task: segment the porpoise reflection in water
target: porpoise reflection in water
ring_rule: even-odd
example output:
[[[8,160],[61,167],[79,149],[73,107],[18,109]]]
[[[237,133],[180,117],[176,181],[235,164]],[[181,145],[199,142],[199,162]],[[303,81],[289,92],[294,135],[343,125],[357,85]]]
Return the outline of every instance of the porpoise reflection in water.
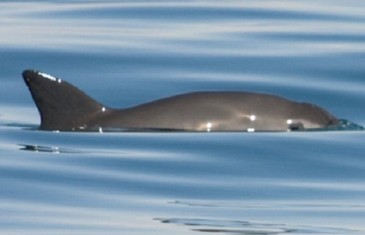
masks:
[[[24,70],[23,76],[41,116],[41,123],[39,129],[44,130],[71,131],[93,131],[118,130],[141,131],[177,131],[210,132],[234,131],[247,132],[259,132],[309,130],[337,126],[340,120],[322,108],[312,104],[292,101],[275,95],[248,92],[208,91],[187,93],[160,99],[132,107],[117,109],[111,108],[99,103],[71,84],[53,76],[34,70]]]

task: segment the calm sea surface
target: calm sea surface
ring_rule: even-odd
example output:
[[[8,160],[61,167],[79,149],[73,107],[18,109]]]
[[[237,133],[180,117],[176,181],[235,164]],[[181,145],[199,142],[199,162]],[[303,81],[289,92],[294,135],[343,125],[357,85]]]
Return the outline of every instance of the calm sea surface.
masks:
[[[337,116],[365,126],[365,2],[356,0],[314,1],[141,1],[1,1],[0,9],[0,234],[52,235],[113,234],[169,235],[174,234],[239,234],[243,235],[320,234],[365,234],[365,131],[346,131],[283,133],[57,133],[35,130],[39,123],[39,115],[20,74],[25,69],[36,69],[57,76],[74,84],[104,104],[114,107],[127,107],[151,100],[189,91],[214,90],[267,92],[296,100],[314,103],[326,108]]]

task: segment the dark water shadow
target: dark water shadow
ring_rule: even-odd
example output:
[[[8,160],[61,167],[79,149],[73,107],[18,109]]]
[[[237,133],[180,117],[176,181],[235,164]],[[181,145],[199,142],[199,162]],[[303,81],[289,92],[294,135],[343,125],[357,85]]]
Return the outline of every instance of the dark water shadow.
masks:
[[[201,219],[175,218],[170,218],[168,219],[158,219],[161,223],[170,224],[182,225],[190,227],[191,231],[204,232],[230,234],[237,234],[250,235],[254,234],[261,235],[267,235],[282,234],[294,232],[294,230],[290,228],[286,228],[284,224],[274,224],[254,223],[247,221],[235,221],[223,220]]]
[[[156,218],[155,220],[162,222],[160,223],[169,224],[182,225],[188,227],[191,231],[200,232],[220,234],[229,234],[252,235],[269,235],[292,234],[346,234],[350,235],[361,234],[365,234],[361,231],[353,230],[349,229],[326,227],[302,226],[295,226],[283,224],[267,223],[262,223],[246,221],[222,220],[205,219],[183,218]]]

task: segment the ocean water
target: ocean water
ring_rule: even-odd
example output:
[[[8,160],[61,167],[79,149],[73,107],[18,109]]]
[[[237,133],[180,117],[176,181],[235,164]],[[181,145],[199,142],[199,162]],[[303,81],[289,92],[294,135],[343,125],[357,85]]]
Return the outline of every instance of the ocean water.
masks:
[[[365,126],[365,2],[352,0],[310,1],[100,1],[1,1],[0,6],[0,217],[0,234],[67,234],[239,234],[244,235],[319,234],[365,234],[365,131],[340,131],[267,133],[83,133],[38,131],[39,115],[20,73],[25,69],[37,69],[69,81],[104,104],[114,107],[127,107],[155,99],[189,91],[214,90],[267,92],[300,101],[315,103],[327,109],[337,116]]]

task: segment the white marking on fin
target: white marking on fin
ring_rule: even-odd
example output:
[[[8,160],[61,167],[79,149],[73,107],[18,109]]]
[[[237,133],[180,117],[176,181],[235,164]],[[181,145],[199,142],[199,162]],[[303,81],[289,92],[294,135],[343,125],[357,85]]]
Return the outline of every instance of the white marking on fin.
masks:
[[[255,129],[253,128],[247,128],[247,132],[255,132]]]
[[[59,81],[57,82],[61,83],[61,80],[56,78],[55,77],[48,74],[43,73],[39,72],[38,71],[38,75],[39,75],[50,80],[55,81]]]
[[[103,133],[103,131],[102,127],[99,127],[99,133]]]
[[[102,112],[105,112],[106,110],[106,108],[104,107],[102,107]]]
[[[249,117],[251,121],[255,121],[256,120],[256,116],[254,115],[250,115],[250,117]]]

